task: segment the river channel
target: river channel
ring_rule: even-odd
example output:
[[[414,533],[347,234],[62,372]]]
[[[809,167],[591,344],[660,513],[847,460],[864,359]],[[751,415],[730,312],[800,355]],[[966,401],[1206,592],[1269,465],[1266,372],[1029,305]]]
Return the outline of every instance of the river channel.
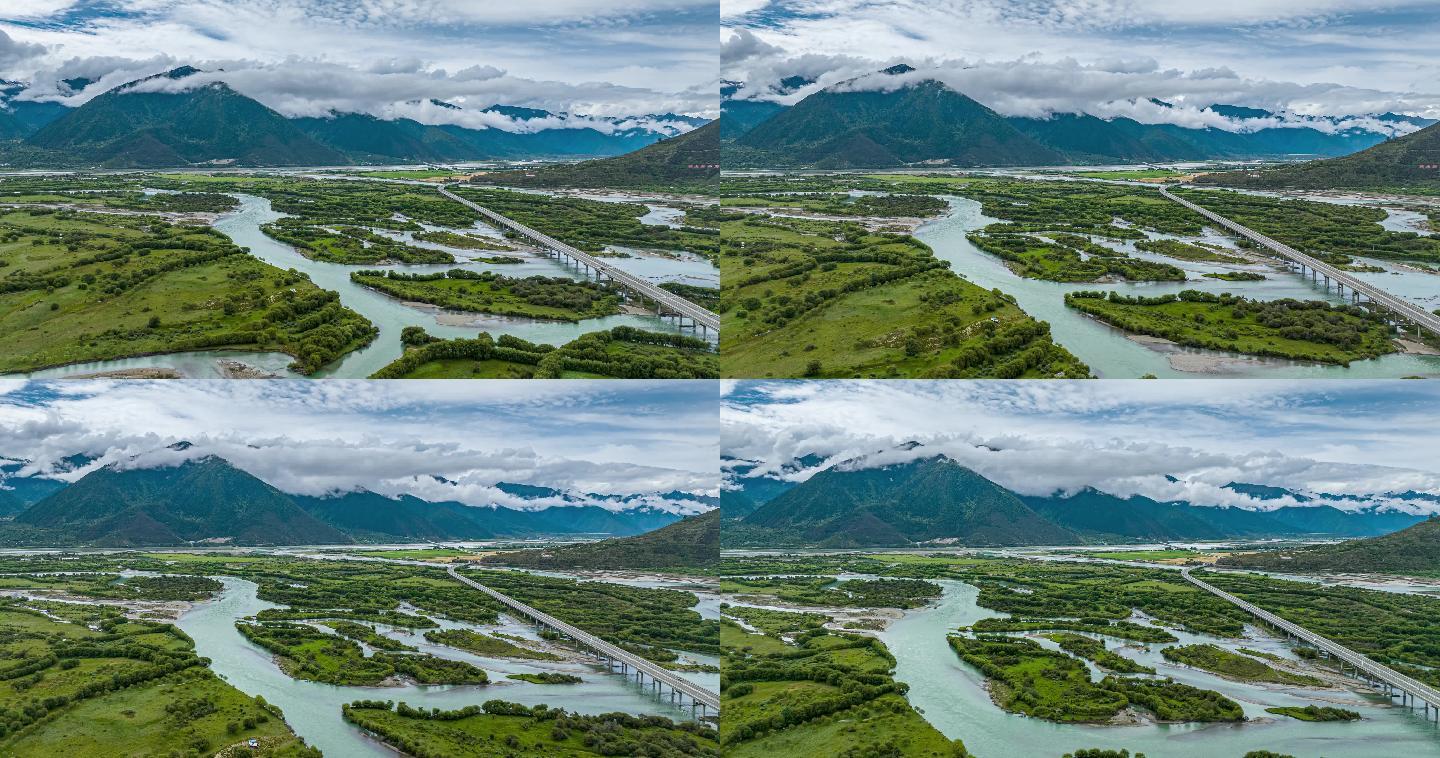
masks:
[[[960,276],[986,289],[998,289],[1013,296],[1025,313],[1050,323],[1053,338],[1090,366],[1095,375],[1110,378],[1136,378],[1149,374],[1164,378],[1235,376],[1258,378],[1394,378],[1412,376],[1440,376],[1440,356],[1393,354],[1352,363],[1349,367],[1250,356],[1171,345],[1151,347],[1126,337],[1121,331],[1064,306],[1065,292],[1102,289],[1148,297],[1191,289],[1233,293],[1264,300],[1291,298],[1339,303],[1346,301],[1279,264],[1219,264],[1177,260],[1134,250],[1133,243],[1114,245],[1137,257],[1169,263],[1187,271],[1186,282],[1062,283],[1024,278],[1011,271],[999,258],[979,250],[967,238],[967,232],[1001,221],[983,214],[980,202],[957,196],[944,196],[951,210],[941,218],[922,224],[913,235],[930,246]],[[1358,260],[1384,268],[1386,272],[1357,275],[1427,308],[1440,307],[1440,275],[1405,270],[1386,261]],[[1203,273],[1244,270],[1266,273],[1266,281],[1232,282],[1202,277]],[[1234,249],[1234,241],[1210,229],[1201,239],[1146,233],[1151,237],[1202,241]]]
[[[984,618],[1006,615],[976,605],[977,588],[956,580],[936,580],[944,589],[939,602],[909,611],[879,634],[897,660],[895,679],[910,684],[909,701],[946,736],[963,740],[968,749],[980,756],[1054,756],[1081,748],[1127,749],[1154,758],[1235,758],[1253,750],[1269,750],[1284,754],[1333,758],[1372,758],[1376,756],[1440,757],[1440,727],[1407,708],[1387,706],[1385,697],[1342,690],[1239,683],[1166,661],[1158,651],[1165,645],[1147,645],[1107,639],[1107,646],[1180,682],[1220,692],[1241,704],[1249,721],[1241,724],[1156,724],[1104,726],[1058,724],[1005,712],[991,701],[979,672],[959,659],[945,640],[948,633]],[[1232,649],[1242,646],[1295,660],[1295,655],[1282,640],[1248,627],[1245,640],[1228,640],[1171,629],[1183,645],[1206,642]],[[1310,723],[1264,713],[1266,707],[1312,704],[1333,704],[1362,713],[1363,721]]]
[[[509,334],[531,342],[560,345],[584,334],[623,325],[659,331],[675,331],[675,323],[652,315],[621,314],[573,323],[477,314],[457,314],[421,304],[412,305],[351,282],[350,272],[377,268],[376,264],[348,265],[313,260],[265,234],[261,227],[287,215],[274,210],[269,199],[241,193],[230,193],[241,203],[237,209],[221,216],[213,226],[269,265],[304,272],[316,286],[338,293],[342,304],[363,316],[380,329],[379,335],[367,346],[350,353],[316,373],[315,377],[366,378],[402,355],[400,333],[405,326],[421,326],[434,336],[445,338],[471,338],[483,331],[494,335]],[[287,369],[293,358],[278,352],[210,350],[119,359],[56,367],[23,375],[33,379],[63,378],[128,369],[171,368],[187,378],[221,378],[221,360],[237,361],[268,374],[290,378],[299,376]],[[416,246],[443,250],[455,256],[456,263],[384,266],[412,273],[438,272],[458,268],[519,277],[541,275],[586,279],[584,270],[529,248],[503,254],[526,259],[521,264],[493,264],[476,261],[495,252],[468,250],[414,240],[410,231],[387,235]],[[718,269],[702,257],[686,253],[666,255],[616,249],[630,256],[607,258],[610,263],[630,273],[655,282],[675,282],[706,287],[718,287]],[[655,225],[672,225],[677,217],[673,209],[653,203],[643,221]],[[472,229],[456,230],[499,238],[498,230],[477,221]]]
[[[250,695],[258,695],[281,708],[291,729],[329,756],[390,756],[396,754],[341,719],[341,705],[357,700],[401,700],[415,707],[455,709],[496,698],[528,705],[541,704],[592,714],[620,711],[631,713],[655,713],[682,720],[689,717],[689,709],[672,707],[667,699],[650,697],[646,688],[622,677],[605,673],[604,666],[571,661],[536,661],[488,658],[425,642],[421,633],[377,624],[378,631],[436,656],[466,661],[486,670],[492,683],[481,686],[424,686],[370,687],[338,686],[292,679],[281,671],[268,652],[246,640],[235,628],[235,622],[277,605],[258,599],[256,583],[234,577],[216,576],[225,586],[215,599],[197,604],[175,623],[194,639],[197,653],[211,660],[211,668],[229,683]],[[538,640],[533,628],[504,615],[501,624],[481,627],[436,618],[442,628],[485,629]],[[567,685],[544,685],[506,679],[506,673],[564,672],[581,676],[584,682]],[[683,674],[710,687],[716,686],[717,674]],[[709,656],[686,656],[713,663]]]

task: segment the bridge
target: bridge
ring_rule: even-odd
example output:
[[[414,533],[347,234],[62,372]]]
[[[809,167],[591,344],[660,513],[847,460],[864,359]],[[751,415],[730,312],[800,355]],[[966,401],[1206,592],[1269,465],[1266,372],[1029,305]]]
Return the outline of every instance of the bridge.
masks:
[[[1346,673],[1347,664],[1356,676],[1385,691],[1393,699],[1398,692],[1402,704],[1415,708],[1417,699],[1423,705],[1425,718],[1440,721],[1440,690],[1376,662],[1361,654],[1327,639],[1220,589],[1191,575],[1191,568],[1183,568],[1181,572],[1185,579],[1200,588],[1242,609],[1275,628],[1322,651],[1330,657],[1341,662],[1341,673]]]
[[[705,331],[719,331],[720,320],[718,315],[685,298],[670,292],[649,281],[626,272],[603,260],[455,194],[447,186],[440,186],[439,191],[446,197],[470,207],[495,223],[536,242],[559,256],[567,258],[603,278],[656,304],[657,312],[676,316],[681,327],[689,318],[691,325]]]
[[[718,695],[642,657],[624,650],[595,636],[460,574],[452,564],[447,570],[451,577],[486,594],[518,614],[564,635],[605,658],[612,670],[618,665],[622,674],[628,677],[633,673],[638,683],[644,684],[644,677],[650,677],[652,691],[659,695],[662,687],[669,687],[672,702],[677,701],[682,705],[688,697],[692,713],[698,707],[703,717],[711,709],[718,715],[720,707]]]
[[[1346,287],[1350,288],[1352,302],[1359,303],[1362,295],[1375,304],[1382,307],[1398,318],[1413,324],[1419,330],[1425,330],[1440,337],[1440,317],[1408,301],[1393,295],[1344,271],[1200,206],[1173,194],[1170,187],[1161,187],[1160,192],[1163,196],[1206,217],[1235,233],[1272,251],[1293,264],[1298,265],[1301,273],[1310,270],[1312,281],[1323,277],[1327,292],[1332,279],[1336,285],[1337,292],[1343,296]]]

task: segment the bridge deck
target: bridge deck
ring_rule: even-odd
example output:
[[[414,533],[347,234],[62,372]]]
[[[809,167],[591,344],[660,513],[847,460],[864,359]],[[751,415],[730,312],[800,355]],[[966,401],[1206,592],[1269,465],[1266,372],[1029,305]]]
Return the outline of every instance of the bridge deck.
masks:
[[[1318,272],[1383,306],[1408,321],[1436,335],[1440,335],[1440,317],[1408,301],[1393,295],[1344,271],[1200,206],[1171,193],[1169,187],[1163,187],[1159,189],[1163,196],[1198,213],[1232,231],[1271,250],[1284,258]]]
[[[452,565],[447,570],[453,578],[484,593],[515,611],[566,635],[595,651],[615,660],[621,661],[697,702],[719,712],[720,703],[718,695],[644,658],[624,650],[591,634],[507,596],[463,575]]]
[[[529,238],[547,247],[602,273],[616,283],[658,304],[662,309],[690,319],[695,323],[708,329],[718,332],[720,324],[719,315],[691,301],[661,288],[649,281],[626,272],[603,260],[486,208],[452,192],[447,187],[441,186],[440,193],[475,210],[494,222]]]
[[[1440,691],[1421,682],[1374,661],[1365,656],[1256,606],[1191,575],[1191,569],[1185,568],[1181,572],[1185,579],[1199,587],[1241,608],[1274,627],[1279,628],[1359,670],[1364,672],[1374,679],[1385,682],[1395,688],[1403,690],[1435,707],[1440,708]]]

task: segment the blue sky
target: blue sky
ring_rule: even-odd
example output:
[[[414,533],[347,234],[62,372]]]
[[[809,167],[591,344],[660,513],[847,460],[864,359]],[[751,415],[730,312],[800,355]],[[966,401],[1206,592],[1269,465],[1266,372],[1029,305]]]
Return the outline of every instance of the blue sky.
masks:
[[[713,493],[718,489],[716,381],[392,382],[332,380],[323,382],[0,382],[0,456],[34,461],[39,467],[76,453],[102,457],[102,464],[137,459],[142,466],[174,463],[165,446],[184,440],[196,445],[191,455],[216,454],[285,491],[310,494],[361,487],[392,495],[406,492],[432,500],[453,499],[477,505],[506,501],[492,486],[501,480],[602,494],[642,494],[675,490]]]
[[[873,462],[884,463],[938,453],[947,454],[994,480],[1028,495],[1093,486],[1120,495],[1141,494],[1158,499],[1187,499],[1200,504],[1257,505],[1222,487],[1233,480],[1316,492],[1369,495],[1412,490],[1440,494],[1440,387],[1417,381],[1342,382],[1338,381],[1112,380],[1095,382],[745,382],[727,384],[722,409],[722,451],[726,456],[763,462],[768,471],[808,453],[843,460],[876,453],[912,440],[925,444],[917,452],[873,456]]]
[[[331,108],[384,115],[396,113],[406,101],[438,98],[478,109],[497,102],[604,116],[673,112],[703,115],[716,109],[715,31],[718,15],[714,0],[541,0],[531,3],[460,0],[6,0],[0,7],[0,77],[35,83],[35,95],[68,97],[73,105],[100,90],[73,97],[55,87],[59,80],[83,76],[111,85],[185,64],[230,72],[238,89],[289,115],[317,115]]]
[[[1039,115],[1050,111],[1126,115],[1113,101],[1150,97],[1200,105],[1225,102],[1318,115],[1344,115],[1395,111],[1440,118],[1440,5],[1431,0],[1208,0],[1202,3],[1137,0],[722,0],[722,76],[763,85],[790,74],[821,76],[825,85],[897,62],[938,69],[941,79],[1008,115]]]

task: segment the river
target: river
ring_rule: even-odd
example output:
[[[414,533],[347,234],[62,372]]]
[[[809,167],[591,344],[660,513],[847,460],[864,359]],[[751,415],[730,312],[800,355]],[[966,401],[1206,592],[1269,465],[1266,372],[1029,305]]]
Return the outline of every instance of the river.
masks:
[[[1190,277],[1184,282],[1061,283],[1023,278],[1012,272],[999,258],[977,249],[966,237],[967,233],[1000,220],[983,215],[980,202],[957,196],[944,196],[952,208],[945,216],[921,225],[913,235],[924,242],[960,276],[986,289],[997,288],[1015,297],[1019,307],[1035,318],[1049,322],[1054,339],[1088,364],[1096,375],[1109,378],[1136,378],[1150,373],[1163,379],[1223,375],[1260,378],[1394,378],[1410,376],[1440,376],[1440,356],[1393,354],[1352,363],[1349,367],[1250,356],[1177,346],[1149,347],[1126,337],[1122,332],[1064,306],[1065,292],[1096,289],[1117,290],[1128,295],[1155,296],[1190,289],[1241,294],[1258,299],[1290,298],[1344,302],[1336,293],[1328,293],[1280,265],[1253,264],[1235,265],[1182,261],[1135,251],[1131,242],[1116,245],[1137,257],[1168,262],[1185,270]],[[1416,272],[1403,272],[1393,264],[1366,260],[1386,268],[1386,273],[1360,276],[1427,307],[1440,306],[1440,276]],[[1231,282],[1201,277],[1203,273],[1229,270],[1263,271],[1270,278],[1256,282]],[[1218,233],[1208,232],[1201,240],[1234,248],[1233,243]],[[1176,368],[1198,362],[1203,365],[1203,372]]]
[[[1328,758],[1367,758],[1402,755],[1417,758],[1440,756],[1439,727],[1406,708],[1386,706],[1385,697],[1341,690],[1238,683],[1166,661],[1158,652],[1161,647],[1107,640],[1107,645],[1181,682],[1221,692],[1242,705],[1248,718],[1261,720],[1241,724],[1100,726],[1058,724],[1005,712],[991,701],[978,671],[961,661],[946,642],[946,634],[983,618],[1003,615],[976,605],[977,588],[957,580],[936,580],[945,590],[937,603],[910,611],[879,634],[897,660],[895,679],[910,684],[909,701],[946,736],[963,740],[967,748],[980,756],[1054,756],[1080,748],[1098,747],[1142,752],[1151,758],[1235,758],[1251,750],[1268,750],[1300,756],[1324,755]],[[1309,704],[1316,701],[1359,711],[1365,719],[1355,722],[1308,723],[1264,713],[1266,707]],[[1285,642],[1249,627],[1241,642],[1172,630],[1183,644],[1207,642],[1232,649],[1241,646],[1295,659]]]
[[[274,210],[267,198],[233,192],[241,206],[216,220],[213,226],[269,265],[304,272],[318,287],[338,293],[342,304],[365,317],[381,330],[372,343],[345,356],[313,375],[319,377],[366,378],[402,355],[400,333],[405,326],[421,326],[434,336],[445,338],[470,338],[485,330],[493,335],[509,334],[534,343],[561,345],[587,333],[624,325],[660,331],[674,331],[675,323],[650,315],[615,315],[573,323],[473,314],[457,318],[434,307],[415,307],[350,281],[351,271],[377,268],[376,264],[350,265],[318,261],[301,256],[293,247],[265,235],[261,227],[287,215]],[[288,379],[299,376],[287,368],[293,358],[278,352],[209,350],[118,359],[57,367],[21,375],[33,379],[52,379],[128,369],[171,368],[190,378],[220,378],[219,362],[228,358]],[[495,251],[467,250],[413,240],[410,231],[388,235],[421,247],[446,250],[456,257],[456,263],[385,266],[414,273],[445,271],[456,268],[518,276],[567,276],[578,280],[586,278],[583,269],[529,249],[504,254],[526,258],[522,264],[486,264],[473,259],[493,255]],[[663,255],[620,249],[631,256],[607,259],[621,269],[652,281],[718,287],[718,269],[702,257],[686,253]],[[644,221],[656,225],[670,225],[676,217],[666,207],[653,204]],[[472,229],[454,230],[498,237],[498,231],[478,221]]]
[[[590,714],[620,711],[631,713],[656,713],[678,719],[689,718],[689,709],[672,708],[667,699],[654,698],[632,680],[604,673],[604,667],[575,662],[533,661],[486,658],[425,642],[421,633],[380,625],[381,633],[441,657],[467,661],[488,671],[493,683],[483,686],[432,686],[368,687],[338,686],[291,679],[273,662],[271,654],[246,640],[235,628],[235,621],[278,605],[258,599],[256,583],[232,577],[216,576],[225,586],[217,598],[197,604],[175,623],[194,639],[197,653],[211,660],[211,668],[230,684],[251,695],[259,695],[282,709],[291,729],[330,756],[391,756],[395,753],[368,738],[341,718],[341,705],[360,699],[404,701],[415,707],[454,709],[496,698],[529,705],[542,704]],[[566,685],[543,685],[506,679],[508,673],[536,673],[552,670],[580,675],[583,683]],[[537,638],[532,628],[503,616],[501,625],[480,627],[437,619],[443,628],[473,628]]]

